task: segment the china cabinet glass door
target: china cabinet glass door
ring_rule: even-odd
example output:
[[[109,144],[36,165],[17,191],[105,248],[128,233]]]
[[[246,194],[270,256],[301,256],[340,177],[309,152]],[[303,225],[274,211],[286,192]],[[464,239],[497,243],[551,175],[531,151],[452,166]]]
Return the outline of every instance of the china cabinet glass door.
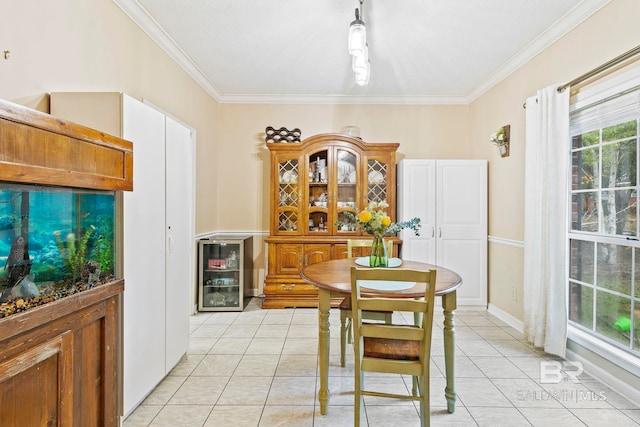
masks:
[[[356,214],[359,207],[357,202],[359,195],[357,190],[358,186],[358,173],[357,168],[358,158],[356,154],[347,150],[338,148],[336,152],[337,162],[336,175],[337,193],[335,210],[336,214],[336,219],[335,224],[337,233],[352,233],[356,231],[356,225],[353,219],[344,214],[347,213]]]
[[[328,223],[329,217],[328,213],[330,204],[329,177],[329,150],[323,150],[309,154],[308,161],[309,169],[308,198],[309,205],[308,210],[308,229],[310,234],[328,234],[330,226]]]
[[[297,232],[298,226],[300,207],[299,187],[300,183],[299,170],[299,163],[297,158],[282,161],[278,165],[278,174],[279,178],[278,193],[278,230],[281,232]]]

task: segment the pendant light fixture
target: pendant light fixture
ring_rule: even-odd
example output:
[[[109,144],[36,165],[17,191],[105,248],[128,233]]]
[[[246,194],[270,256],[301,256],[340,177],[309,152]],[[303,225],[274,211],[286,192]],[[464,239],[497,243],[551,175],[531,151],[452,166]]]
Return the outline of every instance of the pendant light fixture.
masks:
[[[355,9],[355,20],[350,24],[348,42],[348,48],[349,52],[352,56],[352,68],[355,74],[355,81],[357,85],[363,86],[369,84],[370,70],[370,65],[368,55],[368,46],[366,38],[366,29],[364,21],[361,19],[362,13],[362,5],[364,0],[359,0],[360,7]]]

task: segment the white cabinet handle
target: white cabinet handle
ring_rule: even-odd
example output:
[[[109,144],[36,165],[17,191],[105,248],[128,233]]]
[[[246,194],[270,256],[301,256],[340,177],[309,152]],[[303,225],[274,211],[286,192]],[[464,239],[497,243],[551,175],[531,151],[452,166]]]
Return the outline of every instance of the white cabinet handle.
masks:
[[[442,231],[440,226],[439,229],[439,233],[438,237],[441,238],[442,236]]]
[[[168,244],[168,252],[171,253],[172,253],[174,246],[174,238],[170,235],[168,235],[168,240],[167,238]]]
[[[435,227],[432,227],[432,238],[435,237]]]

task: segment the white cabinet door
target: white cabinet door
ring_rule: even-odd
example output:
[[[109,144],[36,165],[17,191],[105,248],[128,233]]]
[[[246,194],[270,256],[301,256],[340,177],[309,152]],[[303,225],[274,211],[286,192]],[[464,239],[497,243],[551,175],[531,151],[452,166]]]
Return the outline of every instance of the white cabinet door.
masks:
[[[436,160],[423,160],[405,159],[397,164],[397,217],[399,221],[405,221],[417,216],[421,220],[420,235],[416,237],[412,230],[402,230],[399,236],[403,241],[400,254],[403,259],[436,264],[436,242],[435,238],[436,216],[436,194],[435,190],[436,176]]]
[[[463,284],[457,292],[458,304],[483,306],[487,305],[487,163],[483,160],[445,160],[437,162],[436,218],[437,264],[456,272],[463,278]]]
[[[193,218],[194,182],[194,150],[190,129],[170,117],[166,117],[166,231],[167,235],[166,268],[166,372],[168,373],[188,350],[189,332],[190,299],[195,281],[193,274],[194,268],[194,222]]]
[[[420,236],[415,236],[412,230],[403,230],[399,235],[403,241],[401,255],[403,259],[432,263],[453,270],[462,277],[463,283],[457,292],[458,305],[487,306],[487,162],[483,160],[439,160],[405,159],[397,164],[398,199],[398,220],[403,221],[418,216],[421,220]]]
[[[134,191],[124,193],[124,273],[125,283],[124,306],[124,410],[127,415],[165,376],[165,206],[165,153],[164,144],[165,136],[164,115],[157,111],[130,97],[123,95],[123,107],[122,134],[124,138],[133,142],[134,152]]]

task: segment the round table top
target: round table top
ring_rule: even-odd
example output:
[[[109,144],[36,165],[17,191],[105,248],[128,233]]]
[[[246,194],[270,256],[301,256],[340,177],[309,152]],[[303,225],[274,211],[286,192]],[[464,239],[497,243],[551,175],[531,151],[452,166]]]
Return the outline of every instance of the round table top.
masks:
[[[356,258],[349,259],[336,259],[305,266],[300,275],[303,280],[319,288],[338,293],[351,294],[351,287],[350,268],[354,266],[358,267],[355,262]],[[444,295],[457,289],[462,283],[461,277],[451,270],[434,265],[420,262],[403,260],[400,268],[419,270],[424,271],[436,268],[436,295]],[[416,298],[424,296],[425,286],[418,283],[410,289],[395,291],[379,291],[363,293],[363,295],[384,295],[385,297]]]

